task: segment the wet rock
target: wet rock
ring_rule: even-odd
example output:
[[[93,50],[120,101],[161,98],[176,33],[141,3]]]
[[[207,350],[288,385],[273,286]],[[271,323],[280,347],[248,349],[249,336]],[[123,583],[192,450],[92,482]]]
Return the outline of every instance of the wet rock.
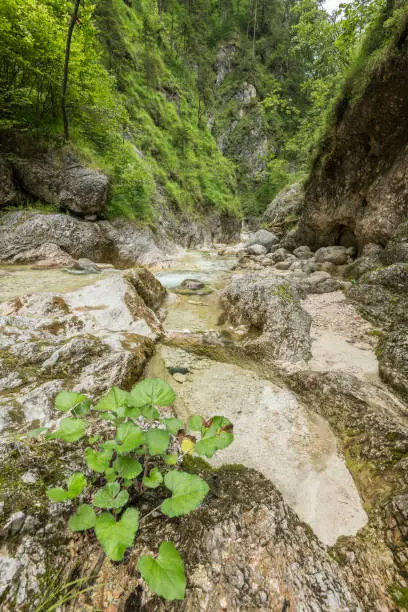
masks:
[[[77,267],[80,269],[85,271],[89,273],[100,273],[101,271],[98,265],[93,261],[87,258],[79,258],[77,262]]]
[[[162,304],[167,294],[165,287],[160,282],[147,268],[141,267],[136,267],[126,272],[125,277],[135,289],[148,307],[156,312]]]
[[[24,254],[21,259],[18,255],[15,259],[15,263],[19,263],[19,261],[26,263],[36,262],[35,263],[32,268],[44,269],[51,268],[70,267],[76,265],[76,261],[73,257],[63,250],[56,243],[45,243],[38,247],[34,248],[24,252]]]
[[[323,263],[328,262],[337,265],[342,265],[347,263],[348,259],[347,248],[342,246],[331,246],[327,247],[322,247],[316,251],[315,255],[315,259],[316,263]]]
[[[251,236],[248,243],[249,246],[254,245],[261,245],[265,247],[269,251],[272,246],[277,244],[279,241],[278,237],[273,233],[264,229],[260,229]]]
[[[264,278],[253,275],[249,275],[234,278],[231,283],[221,294],[221,304],[227,317],[234,326],[243,324],[249,326],[251,330],[257,334],[257,339],[244,340],[246,350],[266,354],[272,359],[292,361],[307,360],[310,356],[310,316],[301,308],[299,295],[294,286],[278,276],[270,276]]]
[[[290,259],[295,260],[295,256],[290,253],[287,249],[280,247],[275,252],[274,251],[270,257],[272,263],[278,263],[285,260],[289,258]]]
[[[201,281],[194,279],[186,279],[181,283],[180,287],[193,290],[199,290],[204,288],[205,284]]]

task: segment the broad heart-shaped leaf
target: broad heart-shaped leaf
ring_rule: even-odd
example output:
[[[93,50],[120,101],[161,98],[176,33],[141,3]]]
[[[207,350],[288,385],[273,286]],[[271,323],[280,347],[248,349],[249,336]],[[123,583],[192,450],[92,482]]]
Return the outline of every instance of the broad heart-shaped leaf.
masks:
[[[120,484],[117,482],[111,482],[107,484],[95,494],[93,501],[94,505],[100,508],[107,509],[118,509],[124,506],[127,502],[129,498],[128,492],[124,490],[120,491]]]
[[[211,419],[211,423],[202,436],[201,440],[197,442],[194,450],[199,456],[203,455],[210,458],[214,455],[216,451],[228,447],[232,442],[234,438],[231,432],[232,428],[232,423],[227,419],[220,416],[216,416]]]
[[[150,471],[149,476],[144,477],[143,480],[143,485],[144,485],[150,488],[157,488],[163,481],[163,477],[160,471],[156,466],[155,468],[154,468]]]
[[[128,547],[132,546],[134,542],[134,538],[138,528],[139,518],[139,512],[134,508],[127,508],[117,523],[112,514],[108,513],[104,513],[97,517],[95,525],[95,534],[103,549],[106,554],[111,560],[116,561],[122,560],[125,552]]]
[[[170,440],[170,435],[167,430],[155,428],[152,428],[147,431],[145,435],[146,441],[148,445],[149,453],[152,455],[164,454],[167,450]]]
[[[125,412],[129,395],[129,393],[117,387],[112,387],[108,393],[94,406],[94,410],[104,412],[108,411],[113,412],[119,416],[125,416]]]
[[[189,453],[191,454],[195,447],[195,442],[194,442],[189,438],[184,438],[181,443],[181,449],[184,455]]]
[[[68,481],[68,491],[72,497],[76,497],[80,495],[86,486],[87,482],[85,476],[82,472],[77,472],[72,475]]]
[[[130,422],[121,423],[118,427],[116,438],[120,444],[116,445],[116,449],[119,454],[127,453],[133,451],[144,443],[145,439],[144,433],[134,423]]]
[[[113,450],[103,450],[98,452],[93,450],[92,448],[88,447],[85,452],[86,462],[88,467],[92,470],[98,473],[103,473],[109,467],[111,459],[113,454]]]
[[[153,559],[151,556],[147,555],[140,557],[138,564],[139,571],[149,587],[151,591],[168,600],[181,600],[185,599],[186,580],[183,561],[177,550],[171,542],[162,542],[159,548],[159,554],[157,559]]]
[[[84,474],[79,472],[73,474],[70,478],[67,483],[67,490],[60,487],[54,488],[50,488],[46,490],[47,497],[52,501],[56,502],[60,502],[75,498],[80,495],[86,486],[87,483]]]
[[[172,471],[167,473],[164,480],[166,487],[172,491],[172,497],[164,501],[161,506],[161,511],[167,516],[172,517],[187,514],[192,511],[200,505],[207,494],[209,490],[208,484],[203,480],[197,476],[183,472]]]
[[[160,406],[168,406],[174,402],[176,395],[174,391],[170,385],[161,379],[152,379],[143,380],[135,385],[130,392],[130,401],[131,405],[140,408],[147,406],[157,405]]]
[[[141,473],[143,468],[140,462],[133,458],[128,456],[120,456],[114,461],[113,466],[114,470],[118,473],[121,478],[126,479],[132,479],[137,477]]]
[[[62,412],[67,412],[77,407],[84,402],[88,402],[89,400],[85,395],[78,393],[66,391],[62,391],[57,394],[55,401],[55,408]]]
[[[181,420],[177,418],[167,418],[162,420],[163,424],[167,427],[166,428],[171,434],[176,435],[184,426],[184,422]]]
[[[194,431],[201,431],[202,423],[203,423],[203,419],[201,416],[197,415],[193,415],[188,421],[188,426],[189,430]]]
[[[72,418],[68,417],[61,420],[60,424],[60,428],[49,436],[49,439],[60,439],[67,442],[74,442],[78,440],[84,436],[87,425],[86,421],[80,419]]]
[[[38,437],[43,433],[49,430],[48,429],[47,427],[39,427],[24,434],[24,437],[29,438],[34,438]]]
[[[96,520],[96,515],[94,511],[90,505],[86,504],[81,504],[78,508],[76,512],[69,520],[68,525],[72,531],[83,531],[94,527]]]

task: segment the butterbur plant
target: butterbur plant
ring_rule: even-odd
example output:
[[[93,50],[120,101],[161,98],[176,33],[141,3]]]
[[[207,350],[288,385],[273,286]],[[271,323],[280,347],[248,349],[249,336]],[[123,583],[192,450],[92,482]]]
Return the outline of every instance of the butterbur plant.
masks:
[[[57,430],[46,434],[47,438],[73,443],[85,438],[89,425],[87,418],[95,416],[107,423],[101,435],[88,437],[84,460],[94,476],[89,482],[82,472],[73,473],[64,487],[50,488],[46,491],[48,498],[54,502],[77,501],[80,495],[86,495],[90,502],[78,504],[69,521],[70,530],[77,532],[94,529],[95,535],[107,556],[113,561],[121,561],[127,549],[133,546],[136,535],[144,520],[156,510],[168,517],[176,517],[190,513],[202,503],[209,490],[207,483],[198,476],[181,471],[182,457],[188,453],[211,458],[216,452],[229,446],[233,442],[232,424],[223,416],[215,416],[207,421],[195,414],[186,424],[178,418],[163,418],[157,407],[168,407],[174,402],[176,395],[170,385],[159,379],[145,379],[134,386],[129,393],[114,386],[95,406],[86,395],[62,390],[56,397],[55,408],[68,415],[61,420]],[[186,584],[183,560],[172,542],[161,542],[156,559],[148,554],[139,558],[138,569],[151,591],[169,600],[184,600]],[[171,493],[158,506],[141,518],[135,503],[143,501],[143,491],[160,487]],[[30,433],[38,436],[44,429]],[[101,485],[96,491],[95,484]]]

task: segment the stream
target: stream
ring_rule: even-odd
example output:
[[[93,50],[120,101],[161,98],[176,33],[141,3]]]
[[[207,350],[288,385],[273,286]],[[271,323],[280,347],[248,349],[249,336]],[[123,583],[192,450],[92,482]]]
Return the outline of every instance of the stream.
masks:
[[[332,546],[340,535],[353,535],[368,522],[356,487],[343,458],[338,452],[335,438],[327,422],[319,416],[308,411],[290,390],[265,374],[257,362],[222,361],[209,351],[204,356],[186,348],[186,339],[221,331],[235,342],[239,342],[240,330],[219,322],[221,311],[217,292],[226,286],[234,273],[235,256],[226,257],[210,251],[188,251],[171,268],[157,272],[156,276],[169,291],[164,306],[167,312],[164,323],[166,338],[156,346],[156,352],[146,368],[145,375],[167,379],[178,394],[174,410],[182,419],[197,414],[208,417],[218,414],[229,418],[234,426],[235,443],[214,457],[212,465],[241,464],[259,471],[277,486],[284,498],[325,544]],[[78,309],[91,309],[94,324],[111,331],[143,333],[128,317],[122,316],[119,301],[120,271],[106,269],[100,274],[75,276],[60,270],[34,271],[27,266],[2,266],[7,273],[1,277],[0,302],[28,293],[57,292]],[[343,294],[337,291],[329,300],[326,296],[309,296],[303,305],[312,315],[312,359],[308,367],[316,369],[347,369],[364,379],[373,380],[377,375],[377,361],[370,347],[352,345],[347,340],[347,329],[335,318],[345,312],[346,305],[341,302]],[[190,277],[206,284],[202,294],[179,294],[179,284]],[[111,294],[107,296],[103,279],[110,277]],[[335,330],[329,328],[334,320],[337,326]]]
[[[215,257],[213,253],[191,252],[174,268],[158,273],[157,277],[170,291],[166,306],[168,312],[165,322],[166,331],[173,339],[171,347],[165,343],[159,344],[156,352],[147,369],[147,375],[162,377],[169,381],[177,392],[176,412],[182,419],[198,413],[206,418],[219,413],[233,421],[235,438],[232,445],[213,458],[213,465],[240,463],[259,471],[277,486],[284,498],[325,544],[333,545],[339,536],[355,534],[367,521],[356,487],[343,459],[337,451],[336,440],[325,420],[307,410],[288,389],[273,382],[257,371],[256,363],[248,370],[248,364],[225,363],[195,354],[177,346],[177,335],[218,330],[233,331],[228,325],[218,326],[220,311],[217,293],[230,279],[235,258]],[[376,359],[372,352],[352,346],[339,336],[337,344],[329,334],[327,344],[322,339],[322,333],[315,333],[313,364],[321,368],[323,359],[335,369],[339,362],[352,364],[366,378],[373,378],[377,369]],[[186,277],[201,280],[214,289],[213,293],[200,296],[177,294],[174,290]],[[338,355],[339,346],[349,353]],[[335,352],[330,356],[330,346]]]

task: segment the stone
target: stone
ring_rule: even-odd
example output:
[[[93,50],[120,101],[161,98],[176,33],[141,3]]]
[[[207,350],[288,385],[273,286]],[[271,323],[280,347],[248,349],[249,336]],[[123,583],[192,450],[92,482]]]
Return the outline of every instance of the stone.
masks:
[[[199,290],[204,288],[205,284],[201,281],[194,279],[186,279],[181,283],[180,287],[192,290]]]
[[[313,252],[311,251],[309,246],[305,245],[296,248],[293,252],[293,253],[298,259],[305,260],[309,259],[313,257]]]
[[[93,261],[87,258],[79,258],[77,262],[77,267],[80,269],[85,271],[89,273],[100,273],[101,271],[98,265]]]
[[[401,328],[396,332],[391,332],[381,336],[377,350],[379,362],[379,371],[381,378],[406,399],[408,400],[408,327]]]
[[[288,270],[291,266],[293,262],[292,260],[288,260],[284,261],[281,261],[276,264],[275,263],[275,268],[279,270]]]
[[[280,236],[284,235],[297,223],[301,210],[304,199],[304,189],[302,183],[298,182],[282,190],[268,206],[263,216],[262,221],[272,228]]]
[[[260,229],[252,235],[250,237],[248,244],[249,246],[254,245],[261,245],[265,247],[269,251],[272,246],[276,245],[279,241],[278,237],[273,233],[269,231],[264,229]]]
[[[269,275],[266,279],[253,274],[245,276],[236,277],[232,280],[231,284],[222,291],[220,301],[227,318],[234,326],[241,325],[248,325],[249,329],[255,333],[257,337],[244,340],[246,352],[260,355],[267,355],[269,359],[278,360],[284,360],[293,362],[307,360],[310,356],[310,316],[300,307],[300,296],[295,286],[275,275]]]
[[[337,265],[342,265],[348,263],[348,259],[347,248],[342,246],[331,246],[327,247],[322,247],[316,251],[315,255],[315,259],[316,263],[323,263],[328,262]]]
[[[26,484],[35,484],[38,480],[38,473],[34,471],[27,471],[22,475],[21,480]]]
[[[260,244],[253,244],[246,247],[246,250],[248,254],[258,256],[265,256],[268,252],[266,247]]]
[[[295,256],[290,253],[287,249],[281,247],[276,250],[276,251],[269,255],[269,257],[273,263],[277,263],[291,258],[293,262],[294,259],[295,261]]]
[[[13,580],[17,577],[21,564],[17,559],[1,554],[0,557],[0,597],[8,587],[9,588]]]
[[[48,269],[66,267],[74,267],[77,263],[73,257],[61,249],[57,244],[51,243],[45,243],[38,248],[34,248],[25,252],[24,259],[25,262],[36,261],[32,267],[35,269]]]
[[[5,524],[3,528],[3,533],[8,534],[12,537],[18,533],[22,528],[24,524],[26,518],[25,514],[21,511],[17,511],[11,515]]]

